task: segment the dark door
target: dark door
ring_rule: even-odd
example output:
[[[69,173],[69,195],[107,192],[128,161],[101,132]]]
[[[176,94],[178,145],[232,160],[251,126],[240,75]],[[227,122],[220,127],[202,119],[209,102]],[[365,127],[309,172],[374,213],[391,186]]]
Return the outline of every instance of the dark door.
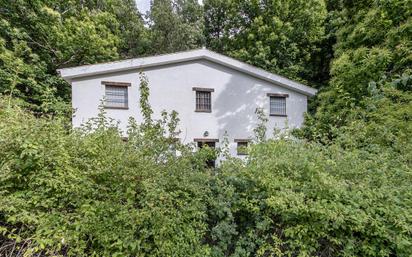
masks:
[[[213,149],[215,148],[215,144],[217,143],[213,142],[198,142],[197,144],[199,148],[204,148],[202,147],[208,146],[208,147]],[[215,158],[211,158],[206,161],[206,163],[207,167],[212,168],[216,167],[215,166]]]

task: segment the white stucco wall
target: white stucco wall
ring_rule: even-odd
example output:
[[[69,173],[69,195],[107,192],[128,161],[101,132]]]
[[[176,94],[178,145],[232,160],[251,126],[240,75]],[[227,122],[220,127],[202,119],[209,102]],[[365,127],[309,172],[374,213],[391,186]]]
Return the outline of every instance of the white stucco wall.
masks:
[[[149,68],[143,71],[149,79],[150,95],[149,101],[154,111],[155,117],[159,117],[160,112],[164,110],[169,111],[174,110],[179,113],[181,134],[180,138],[183,143],[192,143],[194,138],[204,138],[203,133],[208,130],[210,139],[218,139],[222,142],[226,130],[228,134],[231,154],[236,155],[236,144],[233,139],[248,139],[254,136],[253,130],[258,122],[255,112],[257,107],[263,108],[268,115],[269,111],[269,98],[266,93],[276,93],[289,94],[286,103],[287,117],[268,116],[268,135],[270,136],[274,128],[284,128],[286,122],[291,127],[299,127],[303,121],[303,116],[307,109],[307,96],[253,77],[212,62],[204,60],[198,60],[184,63]],[[142,120],[139,111],[139,70],[126,71],[77,79],[72,80],[72,103],[75,113],[72,124],[76,127],[98,114],[98,107],[105,92],[104,86],[100,81],[130,82],[132,86],[128,88],[129,103],[129,110],[106,109],[108,116],[120,121],[120,127],[125,130],[129,116],[133,117],[138,121]],[[213,88],[212,97],[212,113],[195,113],[195,91],[191,90],[194,87]]]

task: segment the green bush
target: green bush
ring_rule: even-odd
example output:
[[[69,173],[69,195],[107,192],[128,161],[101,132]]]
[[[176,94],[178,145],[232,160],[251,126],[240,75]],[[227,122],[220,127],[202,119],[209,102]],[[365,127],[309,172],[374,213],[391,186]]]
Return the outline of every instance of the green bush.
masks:
[[[22,111],[2,108],[0,116],[0,168],[0,229],[3,239],[3,253],[12,250],[13,244],[7,249],[8,241],[16,243],[20,249],[14,252],[40,253],[47,255],[58,254],[72,256],[135,256],[139,255],[162,256],[170,255],[181,256],[204,256],[207,252],[207,246],[200,243],[205,231],[206,205],[205,200],[209,190],[206,182],[210,176],[199,162],[199,158],[183,147],[175,145],[183,152],[181,156],[174,156],[170,150],[155,148],[148,149],[149,144],[159,143],[159,146],[170,146],[172,141],[161,134],[156,138],[148,138],[148,134],[153,135],[153,130],[159,133],[163,133],[159,124],[151,126],[144,131],[136,126],[130,128],[130,136],[128,142],[123,142],[118,130],[109,123],[102,115],[81,130],[67,130],[65,122],[55,118],[36,118]],[[87,127],[94,127],[93,132]]]
[[[402,157],[396,158],[391,152],[384,149],[377,153],[354,149],[350,150],[337,146],[324,146],[284,140],[278,140],[260,144],[253,147],[247,165],[242,165],[235,161],[223,164],[219,179],[225,181],[224,186],[231,189],[230,196],[230,215],[232,224],[226,232],[232,234],[234,241],[230,242],[233,252],[243,257],[247,251],[250,255],[273,256],[412,256],[412,170],[409,163],[405,163]]]
[[[102,113],[80,129],[70,129],[68,122],[57,117],[36,117],[0,100],[0,255],[15,256],[269,256],[412,256],[412,174],[410,154],[411,143],[406,134],[409,128],[406,122],[389,128],[386,133],[392,137],[393,145],[376,135],[388,122],[393,112],[383,113],[382,120],[369,112],[369,123],[353,122],[353,126],[342,129],[334,144],[324,145],[281,136],[278,140],[262,140],[248,148],[249,156],[247,161],[229,158],[215,171],[207,169],[204,165],[211,151],[193,152],[191,147],[179,144],[174,139],[176,135],[177,113],[164,114],[160,121],[152,120],[150,108],[146,103],[148,93],[143,86],[141,106],[145,106],[144,121],[139,126],[131,119],[128,130],[129,138],[125,143],[122,139],[122,132]],[[404,119],[408,109],[406,96],[398,98],[400,115]],[[385,97],[374,103],[385,105]],[[396,90],[391,95],[396,98]]]

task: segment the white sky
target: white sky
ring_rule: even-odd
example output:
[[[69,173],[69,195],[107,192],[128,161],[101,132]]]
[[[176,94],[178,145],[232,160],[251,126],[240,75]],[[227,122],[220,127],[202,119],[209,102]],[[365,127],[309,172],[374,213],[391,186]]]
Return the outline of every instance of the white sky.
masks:
[[[135,0],[138,8],[140,12],[144,14],[149,10],[150,6],[150,0]],[[201,5],[203,1],[204,0],[198,0]]]
[[[148,11],[150,7],[150,0],[136,0],[136,3],[137,7],[141,13],[145,14],[147,10]]]

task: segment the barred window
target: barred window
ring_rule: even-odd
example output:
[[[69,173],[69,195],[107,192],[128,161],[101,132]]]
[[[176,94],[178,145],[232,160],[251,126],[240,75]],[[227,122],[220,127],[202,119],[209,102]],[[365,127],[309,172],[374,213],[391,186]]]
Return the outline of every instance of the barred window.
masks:
[[[211,92],[215,91],[212,89],[197,88],[193,88],[194,91],[196,91],[196,112],[211,112]]]
[[[284,96],[270,96],[270,115],[275,116],[286,116],[286,97]]]
[[[106,84],[105,87],[105,107],[110,108],[128,109],[128,87],[126,86],[122,86],[110,84]]]

